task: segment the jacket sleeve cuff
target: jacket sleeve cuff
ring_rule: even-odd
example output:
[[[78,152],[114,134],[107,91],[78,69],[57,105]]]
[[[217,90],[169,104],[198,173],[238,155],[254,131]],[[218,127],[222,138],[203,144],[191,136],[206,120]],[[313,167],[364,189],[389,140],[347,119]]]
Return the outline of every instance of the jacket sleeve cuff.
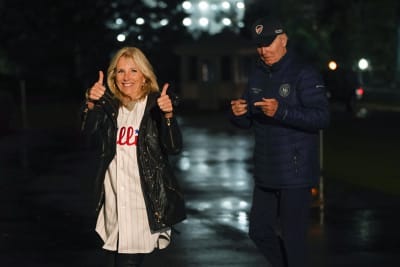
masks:
[[[282,121],[284,121],[286,118],[288,114],[288,110],[287,105],[283,103],[279,103],[278,108],[276,112],[274,117],[279,120]]]

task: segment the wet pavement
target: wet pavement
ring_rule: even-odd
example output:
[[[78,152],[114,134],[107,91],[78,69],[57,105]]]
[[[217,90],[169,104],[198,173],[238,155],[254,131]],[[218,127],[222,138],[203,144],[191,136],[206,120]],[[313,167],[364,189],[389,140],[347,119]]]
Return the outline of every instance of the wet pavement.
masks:
[[[33,129],[0,136],[0,266],[55,266],[101,266],[104,259],[100,249],[101,245],[93,229],[95,219],[91,210],[91,183],[85,173],[85,156],[81,151],[81,141],[75,129],[56,128],[52,129]],[[268,266],[247,236],[248,214],[251,205],[252,177],[252,142],[251,133],[232,128],[221,113],[204,113],[200,115],[192,113],[179,116],[184,136],[184,149],[181,155],[171,158],[186,195],[188,214],[187,220],[176,227],[180,234],[175,234],[172,243],[166,250],[154,252],[146,258],[144,266],[199,267],[225,266],[236,267]],[[309,236],[310,244],[309,250],[310,266],[332,267],[345,266],[359,267],[386,266],[398,266],[400,231],[399,196],[389,195],[339,182],[329,177],[323,177],[324,201],[313,203]],[[343,123],[340,118],[333,123],[337,127],[347,127],[349,122]],[[393,121],[398,121],[400,114],[393,115]]]

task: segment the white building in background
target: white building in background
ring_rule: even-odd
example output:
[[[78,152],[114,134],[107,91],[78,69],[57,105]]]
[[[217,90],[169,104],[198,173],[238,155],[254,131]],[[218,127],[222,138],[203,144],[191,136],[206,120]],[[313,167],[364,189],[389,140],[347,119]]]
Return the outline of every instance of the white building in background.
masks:
[[[182,8],[189,15],[181,22],[187,27],[189,32],[193,35],[196,40],[195,42],[177,45],[174,52],[180,57],[180,94],[184,103],[193,107],[205,110],[213,110],[221,108],[229,104],[231,99],[239,97],[243,91],[247,81],[247,74],[252,58],[255,54],[255,50],[249,41],[240,38],[238,34],[240,30],[244,25],[242,21],[245,13],[245,0],[190,0],[182,2]],[[208,36],[198,37],[203,33],[208,33]]]
[[[229,28],[234,31],[238,32],[240,28],[244,27],[243,20],[245,9],[245,5],[244,0],[187,0],[182,2],[182,8],[188,16],[182,21],[183,25],[187,27],[189,32],[196,38],[203,32],[207,32],[210,34],[216,34],[220,32],[225,28]]]
[[[180,95],[184,104],[204,110],[214,110],[226,107],[232,98],[237,98],[242,94],[247,82],[247,74],[250,68],[252,60],[256,54],[256,50],[249,40],[245,40],[241,38],[236,34],[230,31],[226,31],[218,34],[199,39],[195,42],[183,44],[176,46],[175,52],[180,58]]]

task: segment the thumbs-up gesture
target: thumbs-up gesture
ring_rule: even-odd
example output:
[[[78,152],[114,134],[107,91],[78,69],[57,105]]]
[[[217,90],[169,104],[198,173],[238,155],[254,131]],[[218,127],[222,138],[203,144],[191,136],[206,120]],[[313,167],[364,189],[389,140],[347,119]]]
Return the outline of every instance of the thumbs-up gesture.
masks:
[[[102,71],[99,71],[99,78],[97,82],[87,91],[87,99],[90,101],[95,101],[100,99],[104,94],[106,89],[104,85],[103,84],[104,75]]]
[[[160,96],[157,100],[157,103],[161,111],[165,113],[165,117],[168,118],[172,117],[173,106],[170,98],[168,94],[167,96],[167,90],[169,86],[169,84],[167,83],[165,84],[164,85]]]

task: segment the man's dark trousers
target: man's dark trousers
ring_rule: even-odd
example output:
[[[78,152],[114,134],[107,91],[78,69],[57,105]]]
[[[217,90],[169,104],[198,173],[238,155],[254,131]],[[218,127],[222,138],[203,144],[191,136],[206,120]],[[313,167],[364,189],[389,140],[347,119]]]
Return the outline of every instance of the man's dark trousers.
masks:
[[[306,262],[307,254],[307,232],[309,223],[309,219],[311,200],[311,191],[309,187],[288,189],[267,189],[255,186],[253,196],[253,201],[250,216],[249,236],[253,240],[260,251],[267,259],[273,267],[303,267],[307,266]]]

